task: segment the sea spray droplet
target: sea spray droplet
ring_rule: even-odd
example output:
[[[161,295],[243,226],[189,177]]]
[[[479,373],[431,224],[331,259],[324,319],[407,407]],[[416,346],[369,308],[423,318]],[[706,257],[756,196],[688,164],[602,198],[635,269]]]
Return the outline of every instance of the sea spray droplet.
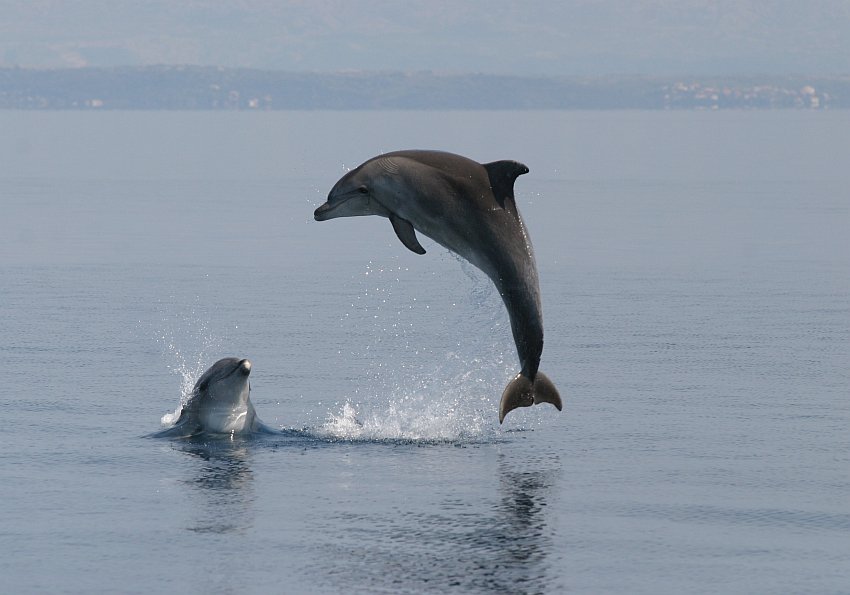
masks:
[[[347,400],[339,411],[329,413],[326,421],[319,429],[318,434],[329,439],[364,441],[478,442],[498,438],[498,427],[492,413],[492,405],[487,385],[482,386],[480,376],[465,371],[443,381],[435,380],[433,375],[411,379],[407,387],[397,386],[391,388],[386,398],[372,397],[365,402],[353,403]],[[373,381],[378,385],[382,379],[376,377]]]
[[[164,323],[168,327],[159,333],[160,340],[169,370],[180,377],[181,408],[189,397],[196,381],[206,368],[206,364],[211,360],[216,358],[221,349],[221,340],[209,330],[209,322],[193,309],[190,314],[166,316]],[[172,415],[167,413],[163,418],[163,422]]]
[[[360,287],[349,312],[339,320],[345,333],[357,339],[355,349],[346,349],[349,356],[364,363],[359,381],[349,393],[347,404],[330,407],[324,420],[319,421],[317,434],[329,439],[368,441],[481,442],[501,439],[497,415],[498,397],[506,382],[515,373],[513,357],[506,362],[505,353],[512,355],[511,340],[502,323],[506,316],[498,293],[484,275],[468,265],[465,277],[467,299],[446,302],[436,309],[438,319],[433,318],[431,305],[414,294],[420,277],[399,277],[400,266],[387,267],[371,261],[366,269],[370,277],[359,277]],[[436,325],[447,330],[428,343],[431,326]],[[429,285],[440,285],[440,281],[428,280]],[[449,353],[442,351],[449,345],[454,345]],[[458,291],[453,285],[447,295]]]
[[[322,433],[330,437],[346,440],[352,440],[360,438],[363,432],[363,426],[357,418],[357,413],[355,407],[349,402],[345,402],[341,410],[338,414],[329,414],[328,418],[322,429]]]

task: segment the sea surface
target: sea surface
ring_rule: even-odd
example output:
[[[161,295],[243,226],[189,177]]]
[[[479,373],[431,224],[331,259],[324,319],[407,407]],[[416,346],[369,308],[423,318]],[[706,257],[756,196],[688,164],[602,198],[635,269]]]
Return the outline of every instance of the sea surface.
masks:
[[[4,424],[0,452],[0,576],[6,593],[850,593],[850,112],[294,112],[290,113],[110,112],[0,112],[0,396]],[[487,277],[425,237],[423,257],[404,249],[387,220],[374,217],[315,222],[311,214],[344,172],[378,153],[405,148],[441,148],[483,161],[515,158],[531,169],[516,182],[517,199],[534,243],[541,282],[546,342],[541,367],[560,389],[564,411],[545,405],[513,411],[500,427],[496,407],[505,383],[519,368],[504,307]],[[150,439],[206,367],[225,355],[251,359],[252,398],[261,419],[283,433],[256,439]]]

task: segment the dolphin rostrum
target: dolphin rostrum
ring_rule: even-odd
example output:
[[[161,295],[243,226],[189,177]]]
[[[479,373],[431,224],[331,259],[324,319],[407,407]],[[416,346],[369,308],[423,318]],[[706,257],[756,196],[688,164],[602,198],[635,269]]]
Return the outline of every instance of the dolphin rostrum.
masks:
[[[187,401],[182,407],[179,417],[172,427],[153,434],[154,437],[188,437],[203,433],[214,434],[244,435],[274,432],[260,421],[250,398],[250,386],[249,377],[252,366],[250,360],[228,357],[215,362],[197,381]]]
[[[561,411],[561,398],[553,383],[538,369],[543,346],[542,312],[538,278],[531,241],[515,203],[514,184],[517,177],[530,171],[524,164],[508,160],[482,164],[458,155],[439,151],[407,150],[378,155],[350,171],[337,182],[330,192],[326,203],[315,210],[314,216],[317,221],[349,216],[376,215],[389,218],[397,237],[409,249],[418,254],[426,253],[416,237],[416,229],[481,269],[493,281],[507,309],[522,370],[509,382],[502,395],[499,411],[500,424],[508,411],[547,401]]]

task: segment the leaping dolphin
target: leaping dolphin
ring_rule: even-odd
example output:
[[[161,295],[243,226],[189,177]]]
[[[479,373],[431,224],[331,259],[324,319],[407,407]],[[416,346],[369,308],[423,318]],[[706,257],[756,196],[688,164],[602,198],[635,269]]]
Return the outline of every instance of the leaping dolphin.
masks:
[[[183,405],[179,417],[173,426],[152,435],[154,437],[188,437],[203,433],[216,434],[243,435],[274,432],[260,421],[250,398],[250,386],[249,377],[252,366],[250,360],[228,357],[219,360],[208,369],[196,382],[187,402]]]
[[[314,217],[318,221],[350,216],[373,215],[388,217],[400,241],[417,255],[426,253],[415,235],[415,229],[464,258],[488,275],[498,290],[508,311],[513,335],[522,368],[506,387],[500,400],[499,417],[501,424],[506,414],[516,408],[547,402],[562,410],[561,398],[553,383],[538,369],[543,346],[542,312],[537,271],[531,241],[515,203],[514,184],[517,177],[530,171],[524,164],[510,160],[481,164],[467,158],[446,152],[419,150],[404,150],[380,155],[365,162],[342,177],[331,190],[326,203],[315,210]]]

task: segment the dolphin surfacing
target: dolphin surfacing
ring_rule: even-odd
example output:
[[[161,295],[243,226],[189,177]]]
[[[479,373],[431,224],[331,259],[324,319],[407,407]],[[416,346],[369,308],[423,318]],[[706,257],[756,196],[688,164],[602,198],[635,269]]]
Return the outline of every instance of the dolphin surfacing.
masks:
[[[488,275],[498,290],[507,309],[522,370],[509,383],[502,394],[499,410],[500,424],[510,410],[544,402],[552,403],[558,410],[562,409],[561,398],[553,383],[538,369],[543,346],[542,311],[538,278],[531,240],[515,203],[514,184],[517,177],[529,171],[525,164],[508,160],[482,164],[462,156],[440,151],[406,150],[379,155],[365,162],[341,178],[331,190],[325,203],[314,211],[317,222],[342,217],[376,215],[388,218],[399,240],[409,249],[418,254],[426,253],[415,235],[419,231],[467,260]]]
[[[244,436],[257,433],[275,433],[257,418],[256,411],[250,399],[250,386],[249,377],[252,366],[250,360],[230,357],[218,360],[196,382],[188,399],[181,409],[179,417],[173,426],[151,435],[153,437],[189,437],[201,434],[218,434]]]

